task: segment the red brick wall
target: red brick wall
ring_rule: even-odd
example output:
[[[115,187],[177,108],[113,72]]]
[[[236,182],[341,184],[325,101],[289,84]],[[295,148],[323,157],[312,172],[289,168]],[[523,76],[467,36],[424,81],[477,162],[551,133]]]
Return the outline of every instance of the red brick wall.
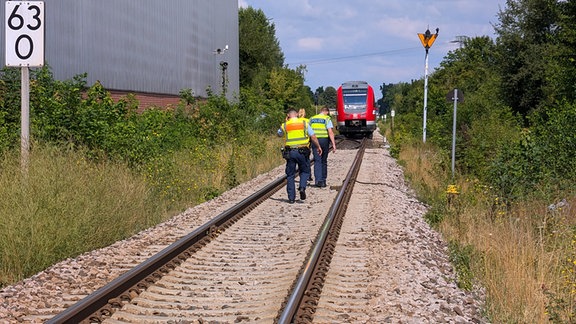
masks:
[[[169,105],[173,106],[177,105],[180,99],[178,96],[174,95],[153,94],[147,93],[143,93],[131,92],[112,90],[108,90],[110,93],[113,100],[116,101],[130,93],[134,94],[139,103],[139,111],[144,110],[152,106],[163,108]]]

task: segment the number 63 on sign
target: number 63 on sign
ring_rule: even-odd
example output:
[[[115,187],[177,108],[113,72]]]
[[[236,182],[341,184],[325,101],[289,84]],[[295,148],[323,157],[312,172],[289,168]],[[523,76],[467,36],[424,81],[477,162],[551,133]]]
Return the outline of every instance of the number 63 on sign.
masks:
[[[23,67],[38,67],[43,66],[44,62],[44,1],[5,1],[5,25],[6,39],[5,50],[6,66]]]

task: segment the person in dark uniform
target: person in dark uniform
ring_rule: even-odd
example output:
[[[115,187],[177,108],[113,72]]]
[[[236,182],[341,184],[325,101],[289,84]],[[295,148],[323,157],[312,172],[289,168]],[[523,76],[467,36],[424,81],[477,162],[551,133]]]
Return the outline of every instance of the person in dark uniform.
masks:
[[[333,124],[331,119],[329,110],[327,107],[323,107],[320,112],[320,113],[310,118],[310,125],[314,131],[318,140],[322,153],[316,154],[314,150],[314,176],[316,180],[315,186],[320,187],[326,187],[326,183],[328,172],[327,160],[328,158],[329,148],[330,142],[332,145],[332,151],[336,153],[336,146],[333,128]]]
[[[289,109],[287,120],[282,124],[278,130],[278,136],[284,136],[285,142],[283,155],[286,160],[287,190],[288,199],[289,203],[294,203],[296,196],[295,179],[297,166],[300,172],[299,177],[299,185],[298,189],[300,196],[300,200],[306,200],[306,189],[307,181],[310,175],[310,142],[314,143],[318,150],[318,154],[322,154],[322,149],[319,144],[314,131],[306,120],[298,117],[298,112],[294,109]]]

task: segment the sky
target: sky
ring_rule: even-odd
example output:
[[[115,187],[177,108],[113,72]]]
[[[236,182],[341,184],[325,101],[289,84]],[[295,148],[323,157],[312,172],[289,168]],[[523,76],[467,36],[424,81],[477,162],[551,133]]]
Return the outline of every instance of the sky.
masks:
[[[498,23],[498,12],[505,9],[506,0],[316,0],[239,0],[239,7],[251,7],[262,10],[275,26],[276,34],[285,57],[285,63],[291,68],[306,64],[305,83],[314,91],[319,87],[332,86],[336,88],[343,82],[355,80],[366,81],[377,89],[384,83],[408,82],[425,77],[426,52],[418,37],[418,33],[424,33],[428,29],[433,33],[439,28],[438,36],[428,53],[428,76],[436,69],[448,52],[459,48],[458,36],[476,37],[485,35],[495,39],[494,25]]]

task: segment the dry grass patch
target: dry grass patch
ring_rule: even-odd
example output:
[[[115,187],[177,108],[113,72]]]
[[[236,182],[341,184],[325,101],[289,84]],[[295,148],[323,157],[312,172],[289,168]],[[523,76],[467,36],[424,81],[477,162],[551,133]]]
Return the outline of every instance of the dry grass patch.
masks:
[[[471,247],[471,249],[455,249],[456,253],[467,253],[470,261],[462,267],[455,265],[458,271],[470,271],[471,277],[462,276],[460,280],[471,280],[470,284],[460,283],[461,287],[469,287],[475,283],[484,287],[487,293],[487,313],[493,323],[570,323],[576,321],[576,215],[573,207],[576,199],[570,198],[560,203],[547,201],[543,198],[531,198],[513,203],[505,203],[488,187],[481,185],[477,181],[455,180],[460,193],[449,205],[445,189],[450,177],[447,172],[437,167],[442,161],[427,145],[411,145],[402,148],[399,159],[404,166],[406,175],[423,200],[431,204],[430,213],[435,213],[431,219],[439,221],[436,225],[447,241],[460,247]]]

